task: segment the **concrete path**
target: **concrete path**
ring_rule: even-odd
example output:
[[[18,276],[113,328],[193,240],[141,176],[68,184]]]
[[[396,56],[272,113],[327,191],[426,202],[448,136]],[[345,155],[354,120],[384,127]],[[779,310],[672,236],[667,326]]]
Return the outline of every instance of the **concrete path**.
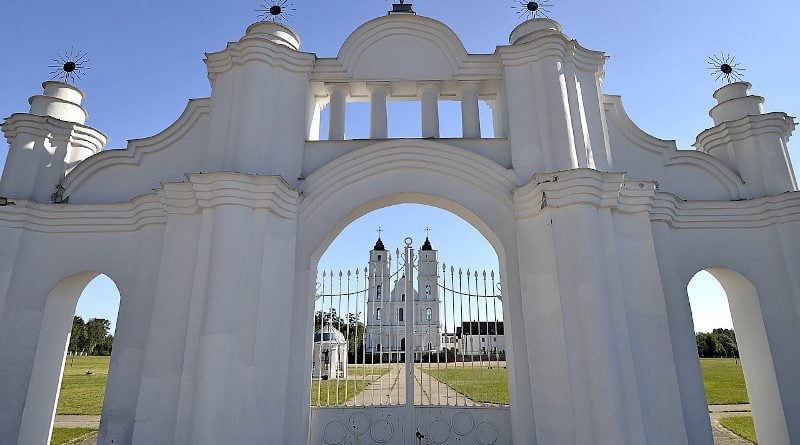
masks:
[[[60,428],[99,428],[100,416],[65,415],[56,415],[54,426]]]
[[[751,415],[751,409],[749,404],[736,404],[734,405],[709,405],[709,412],[714,442],[715,445],[753,445],[749,441],[735,434],[720,424],[719,419],[724,417],[747,416]]]
[[[361,393],[356,395],[354,399],[347,403],[351,405],[355,404],[361,406],[406,404],[406,389],[405,364],[389,364],[389,372],[367,386]],[[419,405],[448,405],[473,406],[477,404],[464,395],[457,392],[452,388],[424,372],[422,367],[417,364],[414,370],[415,389],[414,394],[414,404]]]

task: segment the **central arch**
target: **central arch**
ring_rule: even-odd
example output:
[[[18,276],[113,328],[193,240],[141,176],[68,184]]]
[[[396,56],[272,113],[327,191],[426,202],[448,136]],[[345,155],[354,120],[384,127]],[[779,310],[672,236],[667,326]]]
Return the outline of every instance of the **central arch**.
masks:
[[[504,317],[507,322],[509,388],[512,422],[530,430],[512,432],[516,438],[535,433],[529,415],[532,411],[529,363],[525,347],[515,347],[514,334],[524,343],[524,332],[516,239],[516,221],[512,192],[519,184],[513,173],[484,157],[450,145],[424,140],[392,140],[354,150],[326,164],[307,178],[300,209],[296,256],[296,299],[304,302],[296,306],[304,315],[295,314],[298,320],[303,319],[312,324],[314,308],[313,300],[317,263],[330,244],[346,226],[360,217],[380,208],[407,203],[429,205],[453,213],[466,221],[482,234],[495,250],[504,280]],[[308,372],[297,373],[296,380],[289,385],[309,392],[310,363],[304,360],[297,363],[298,367]],[[303,350],[312,341],[307,331],[302,338],[292,339],[297,350]],[[512,420],[521,413],[527,413],[526,423]]]

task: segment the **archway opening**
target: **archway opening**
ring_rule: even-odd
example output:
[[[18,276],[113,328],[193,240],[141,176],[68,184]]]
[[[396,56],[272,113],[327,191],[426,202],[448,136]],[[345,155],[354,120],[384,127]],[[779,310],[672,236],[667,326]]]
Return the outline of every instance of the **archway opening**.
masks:
[[[744,437],[754,440],[758,437],[764,443],[788,443],[788,434],[782,409],[772,357],[756,288],[746,277],[730,269],[722,268],[709,268],[696,274],[688,284],[687,289],[689,295],[701,369],[713,429],[727,428]]]
[[[413,366],[414,404],[442,406],[508,405],[504,317],[498,256],[494,248],[478,230],[456,215],[440,208],[422,204],[401,204],[383,207],[356,218],[340,231],[318,260],[314,302],[314,344],[310,347],[312,364],[311,405],[317,407],[394,405],[407,404],[406,369]],[[338,343],[346,343],[345,371],[327,359]]]
[[[20,443],[50,443],[51,438],[63,441],[84,436],[98,429],[104,403],[120,301],[120,293],[114,281],[106,275],[89,272],[74,275],[63,280],[53,288],[47,298],[42,326],[37,343],[37,349],[20,431]]]

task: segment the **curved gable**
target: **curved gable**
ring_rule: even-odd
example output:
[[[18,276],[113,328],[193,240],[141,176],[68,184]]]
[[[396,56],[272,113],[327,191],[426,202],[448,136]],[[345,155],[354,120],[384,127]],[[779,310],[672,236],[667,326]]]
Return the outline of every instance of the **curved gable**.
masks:
[[[370,21],[356,29],[346,40],[340,50],[337,58],[348,74],[357,79],[417,79],[440,80],[452,78],[467,57],[467,52],[462,42],[452,30],[442,23],[432,19],[414,15],[398,14],[378,18]]]

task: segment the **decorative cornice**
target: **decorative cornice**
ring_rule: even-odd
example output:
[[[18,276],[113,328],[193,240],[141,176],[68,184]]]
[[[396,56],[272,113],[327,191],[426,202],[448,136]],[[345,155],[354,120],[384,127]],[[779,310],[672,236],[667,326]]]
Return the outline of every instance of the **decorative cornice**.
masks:
[[[575,169],[552,173],[534,175],[529,183],[513,191],[518,220],[535,217],[549,209],[566,207],[576,205],[588,205],[600,208],[609,208],[626,213],[638,213],[648,211],[652,203],[652,199],[656,192],[657,184],[652,181],[626,181],[623,173],[610,173],[589,169]]]
[[[197,173],[187,174],[188,182],[176,183],[161,183],[161,187],[156,190],[160,200],[169,214],[192,214],[200,212],[204,208],[211,208],[222,205],[234,205],[257,209],[268,210],[280,218],[292,219],[296,216],[300,193],[279,176],[260,176],[229,172],[218,172],[214,173]]]
[[[15,206],[0,207],[0,227],[48,233],[90,233],[133,232],[149,225],[165,224],[166,219],[163,207],[154,193],[138,197],[127,203],[101,204],[66,204],[58,205],[43,203],[25,199],[14,199]]]
[[[607,58],[604,52],[586,49],[575,40],[571,40],[557,31],[542,32],[538,37],[526,43],[497,47],[497,53],[503,66],[508,67],[535,63],[548,58],[554,58],[567,63],[572,63],[578,71],[590,72],[600,76],[604,75],[604,65]]]
[[[138,139],[129,141],[128,148],[123,150],[107,150],[96,154],[84,160],[67,175],[63,184],[65,188],[65,196],[71,196],[87,180],[100,171],[108,167],[119,165],[139,165],[143,157],[165,149],[181,139],[194,128],[197,123],[205,116],[209,115],[212,101],[208,98],[190,100],[180,117],[171,125],[159,134],[146,138]]]
[[[680,229],[715,229],[738,228],[758,228],[793,222],[800,222],[800,192],[789,192],[778,195],[749,200],[729,201],[685,201],[673,194],[660,192],[655,195],[650,217],[652,222],[662,222],[673,228]]]
[[[91,127],[46,116],[42,116],[25,113],[17,113],[9,117],[1,126],[9,145],[13,145],[14,140],[21,134],[28,134],[36,138],[67,141],[70,145],[88,149],[94,152],[99,152],[105,145],[108,139],[106,135]]]
[[[738,141],[764,134],[777,133],[786,140],[790,138],[796,126],[795,118],[781,112],[773,112],[764,114],[747,116],[737,120],[722,123],[699,134],[693,146],[699,150],[707,153],[716,148],[723,147],[732,142]]]
[[[253,62],[264,63],[274,67],[278,67],[292,72],[303,73],[309,73],[313,68],[316,58],[314,54],[300,52],[274,42],[262,36],[256,35],[243,37],[240,41],[228,43],[224,51],[213,53],[207,53],[205,61],[208,69],[208,75],[211,82],[215,81],[216,77],[232,70],[234,66],[238,66]]]

